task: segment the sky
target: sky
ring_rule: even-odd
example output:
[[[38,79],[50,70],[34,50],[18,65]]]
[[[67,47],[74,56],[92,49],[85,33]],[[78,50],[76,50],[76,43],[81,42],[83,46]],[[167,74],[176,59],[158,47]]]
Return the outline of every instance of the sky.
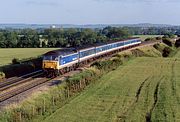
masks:
[[[0,0],[0,23],[13,23],[36,24],[80,24],[78,25],[87,24],[131,24],[144,23],[163,24],[180,25],[180,0]]]

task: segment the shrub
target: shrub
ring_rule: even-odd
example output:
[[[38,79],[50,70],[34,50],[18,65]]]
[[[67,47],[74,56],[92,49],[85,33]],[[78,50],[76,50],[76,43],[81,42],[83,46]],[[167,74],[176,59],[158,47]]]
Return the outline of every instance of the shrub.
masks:
[[[153,45],[154,48],[162,53],[163,53],[163,51],[164,47],[158,43]]]
[[[20,60],[16,58],[13,58],[12,60],[12,64],[20,64]]]
[[[151,38],[147,38],[143,41],[151,41]]]
[[[0,73],[0,80],[5,78],[5,73],[1,72]]]
[[[162,37],[156,37],[156,40],[162,40]]]
[[[178,40],[176,40],[175,45],[177,48],[180,47],[180,39]]]
[[[170,39],[168,38],[163,38],[162,42],[163,40],[163,44],[164,43],[169,46],[172,47],[173,44],[172,43]]]
[[[168,57],[169,55],[172,51],[172,49],[168,47],[166,47],[163,49],[163,53],[162,56],[164,57]]]
[[[143,41],[156,41],[156,38],[154,38],[148,37],[150,38],[147,38]]]
[[[132,49],[132,54],[137,57],[147,56],[144,52],[139,49],[134,49],[133,51]]]

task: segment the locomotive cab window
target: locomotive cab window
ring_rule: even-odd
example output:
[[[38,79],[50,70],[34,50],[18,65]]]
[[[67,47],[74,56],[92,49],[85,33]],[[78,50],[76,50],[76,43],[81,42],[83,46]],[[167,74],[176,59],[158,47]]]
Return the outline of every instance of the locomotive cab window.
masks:
[[[56,56],[44,56],[43,60],[51,60],[58,61],[58,57]]]

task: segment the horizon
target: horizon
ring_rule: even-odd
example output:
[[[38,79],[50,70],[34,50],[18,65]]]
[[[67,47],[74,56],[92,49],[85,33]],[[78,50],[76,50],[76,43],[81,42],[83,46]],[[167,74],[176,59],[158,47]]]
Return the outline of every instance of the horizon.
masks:
[[[92,23],[82,24],[78,24],[64,23],[65,24],[61,23],[0,23],[0,25],[81,25],[79,26],[84,25],[138,25],[145,24],[149,25],[147,24],[152,25],[163,25],[176,26],[180,26],[180,25],[168,24],[164,23],[166,24],[154,23],[124,23],[126,24],[118,23],[112,23],[108,24],[104,23],[98,23],[94,24]]]

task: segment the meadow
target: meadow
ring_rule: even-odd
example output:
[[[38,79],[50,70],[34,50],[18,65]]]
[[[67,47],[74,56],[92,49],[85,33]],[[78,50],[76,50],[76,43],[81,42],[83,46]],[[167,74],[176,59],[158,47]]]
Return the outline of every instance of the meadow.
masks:
[[[148,38],[161,37],[164,35],[135,35],[132,37],[141,37],[139,38],[143,41]]]
[[[0,51],[0,66],[9,64],[10,63],[11,63],[13,58],[24,59],[32,57],[36,57],[41,55],[51,50],[54,50],[58,48],[1,48]]]
[[[61,108],[57,110],[54,114],[46,118],[45,122],[70,121],[75,121],[80,122],[84,121],[88,122],[95,121],[99,122],[104,121],[138,121],[180,121],[180,74],[179,76],[180,68],[180,57],[179,52],[175,57],[171,58],[164,58],[142,57],[136,58],[130,61],[126,64],[121,66],[116,70],[112,71],[105,75],[101,78],[94,84],[90,85],[87,89]]]

